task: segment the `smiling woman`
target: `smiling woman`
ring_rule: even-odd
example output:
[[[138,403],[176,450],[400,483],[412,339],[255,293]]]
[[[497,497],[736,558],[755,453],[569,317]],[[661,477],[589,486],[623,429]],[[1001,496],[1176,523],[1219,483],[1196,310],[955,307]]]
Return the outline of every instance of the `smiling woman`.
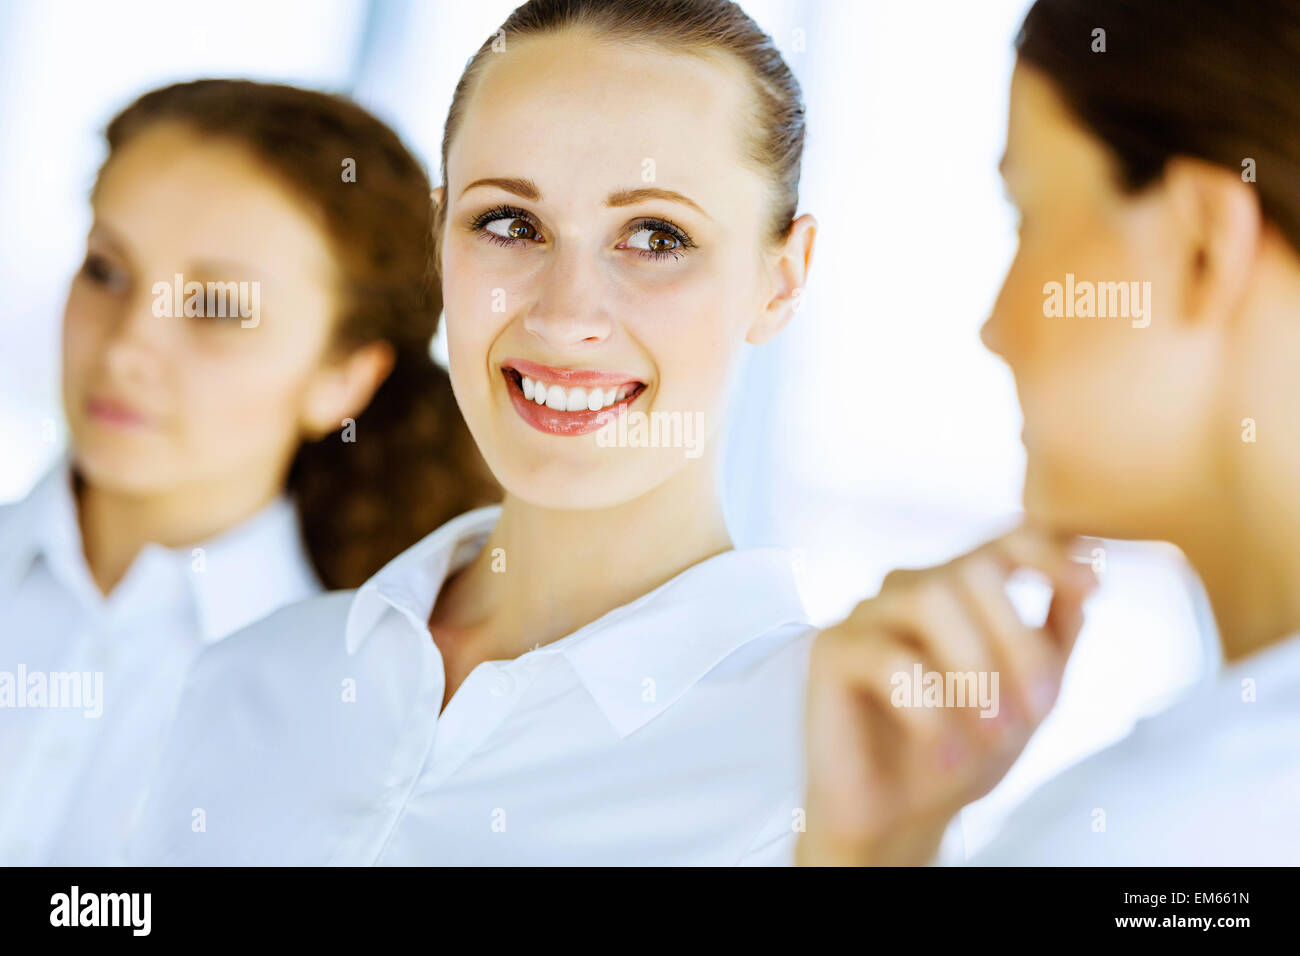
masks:
[[[804,120],[798,85],[768,39],[738,7],[722,0],[585,2],[534,0],[517,9],[470,61],[448,112],[434,236],[445,307],[451,384],[477,445],[506,492],[503,506],[465,513],[404,553],[353,595],[330,596],[290,608],[205,654],[197,665],[133,852],[138,861],[304,863],[759,863],[791,860],[800,801],[802,681],[810,634],[787,551],[734,548],[722,516],[717,463],[728,388],[744,346],[769,342],[791,318],[811,260],[816,221],[795,214]],[[609,442],[601,425],[639,414],[687,414],[705,426],[688,448],[633,440]],[[220,840],[191,833],[192,807],[223,823]]]

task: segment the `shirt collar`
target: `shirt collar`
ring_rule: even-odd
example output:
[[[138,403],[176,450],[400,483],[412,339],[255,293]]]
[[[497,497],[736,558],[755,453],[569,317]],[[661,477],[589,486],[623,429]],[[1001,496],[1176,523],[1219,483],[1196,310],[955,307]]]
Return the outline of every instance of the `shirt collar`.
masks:
[[[427,632],[427,621],[443,583],[449,575],[473,558],[497,523],[501,509],[501,505],[490,505],[457,516],[391,560],[359,588],[351,604],[345,628],[346,653],[353,655],[388,608],[395,608],[417,628]]]
[[[7,544],[0,558],[0,585],[6,593],[17,587],[38,558],[44,556],[57,576],[68,586],[82,586],[71,581],[81,547],[71,483],[69,460],[66,453],[47,470],[22,500],[5,508],[0,515],[0,540]]]
[[[147,544],[135,560],[163,563],[183,572],[196,615],[201,641],[212,643],[273,611],[278,607],[322,590],[302,544],[297,509],[283,494],[241,524],[193,548],[169,548]],[[72,486],[71,458],[66,454],[38,482],[24,500],[0,514],[0,539],[8,544],[0,560],[0,586],[12,591],[38,558],[44,558],[54,576],[68,589],[88,600],[102,600],[86,567]]]
[[[733,652],[751,640],[789,624],[809,625],[798,590],[790,550],[769,547],[726,551],[693,566],[646,595],[612,611],[561,641],[564,653],[589,692],[622,737],[635,731],[665,710]]]
[[[796,583],[791,552],[781,548],[755,548],[727,551],[700,562],[629,604],[618,607],[577,631],[540,649],[538,653],[562,654],[621,737],[629,735],[669,707],[722,660],[749,641],[785,625],[809,623]],[[401,613],[419,633],[427,636],[427,621],[444,579],[476,556],[500,516],[499,504],[462,514],[393,560],[359,589],[350,608],[345,633],[347,652],[353,655],[389,607]]]
[[[323,590],[302,542],[298,508],[283,493],[251,517],[214,538],[192,548],[164,549],[185,565],[203,642],[213,643],[289,603],[303,599]]]

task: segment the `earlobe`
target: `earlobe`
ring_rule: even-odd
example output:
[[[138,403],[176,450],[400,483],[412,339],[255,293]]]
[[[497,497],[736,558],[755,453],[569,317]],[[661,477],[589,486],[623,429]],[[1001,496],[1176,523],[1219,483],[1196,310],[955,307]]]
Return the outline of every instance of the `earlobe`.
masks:
[[[341,427],[345,419],[358,417],[369,404],[375,393],[391,372],[395,362],[395,354],[392,345],[385,341],[375,341],[354,350],[336,366],[318,369],[305,397],[301,430],[310,440],[318,440]]]

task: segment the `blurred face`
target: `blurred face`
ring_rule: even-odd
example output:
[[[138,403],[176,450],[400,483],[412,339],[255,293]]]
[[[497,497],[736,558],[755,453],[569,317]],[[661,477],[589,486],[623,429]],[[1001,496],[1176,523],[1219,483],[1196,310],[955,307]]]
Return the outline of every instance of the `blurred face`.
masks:
[[[334,268],[322,231],[242,148],[161,123],[126,144],[113,159],[98,185],[85,263],[73,281],[64,317],[63,382],[65,406],[77,463],[90,482],[137,494],[159,493],[190,485],[271,481],[286,466],[304,431],[327,424],[330,410],[322,400],[320,359],[330,333]],[[208,313],[207,283],[243,283],[245,305],[259,307],[253,319],[211,300],[224,317]],[[202,315],[186,315],[187,283],[203,285]]]
[[[490,62],[476,86],[449,152],[441,258],[451,375],[461,409],[489,465],[507,492],[546,508],[590,508],[624,503],[665,482],[684,465],[710,454],[742,342],[764,342],[778,327],[763,310],[773,291],[764,238],[772,204],[764,178],[742,162],[739,117],[750,115],[749,93],[740,69],[691,56],[636,51],[573,32],[519,43]],[[672,428],[674,414],[702,447],[653,447],[638,441],[636,423]],[[618,438],[617,417],[624,416],[624,438]]]
[[[1178,311],[1187,248],[1174,207],[1161,183],[1132,196],[1114,186],[1109,154],[1099,142],[1074,121],[1043,74],[1021,64],[1013,76],[1003,172],[1009,194],[1020,214],[1019,246],[984,332],[985,343],[1007,361],[1015,377],[1023,413],[1027,468],[1024,496],[1027,514],[1064,531],[1122,538],[1159,538],[1192,503],[1202,500],[1213,468],[1209,448],[1222,351],[1213,326],[1185,321]]]

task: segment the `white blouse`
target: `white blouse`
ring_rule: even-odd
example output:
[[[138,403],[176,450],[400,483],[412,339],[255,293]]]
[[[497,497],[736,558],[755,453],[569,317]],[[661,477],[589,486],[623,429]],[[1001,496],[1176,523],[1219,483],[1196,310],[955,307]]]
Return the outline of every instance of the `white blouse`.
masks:
[[[49,471],[22,502],[0,508],[0,738],[0,865],[103,865],[117,863],[192,659],[200,650],[280,606],[317,593],[321,588],[301,543],[295,506],[282,497],[237,527],[195,548],[144,547],[107,599],[98,591],[85,561],[67,460]]]
[[[651,592],[561,639],[517,657],[478,664],[439,715],[444,692],[443,662],[426,624],[444,580],[480,551],[501,510],[494,506],[462,514],[399,556],[356,592],[332,593],[283,610],[202,654],[190,673],[187,692],[127,858],[132,862],[167,864],[758,864],[791,862],[801,812],[803,699],[812,637],[787,551],[771,548],[728,551],[697,564]]]
[[[970,860],[971,865],[1158,865],[1163,866],[1300,865],[1300,633],[1248,657],[1199,685],[1168,709],[1139,722],[1129,736],[1047,782],[1015,810],[994,840]]]

